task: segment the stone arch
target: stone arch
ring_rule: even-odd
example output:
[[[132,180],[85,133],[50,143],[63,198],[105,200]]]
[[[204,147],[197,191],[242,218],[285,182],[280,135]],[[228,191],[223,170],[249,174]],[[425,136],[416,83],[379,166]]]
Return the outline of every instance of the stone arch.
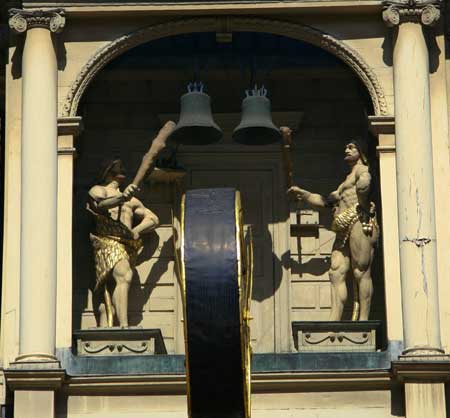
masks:
[[[196,18],[173,21],[143,28],[121,36],[108,44],[94,54],[83,67],[72,85],[63,105],[61,116],[76,116],[81,98],[91,82],[104,66],[118,56],[130,49],[144,43],[165,37],[192,32],[217,32],[225,31],[260,32],[270,33],[288,37],[309,43],[325,50],[336,56],[344,62],[355,72],[367,89],[372,100],[375,116],[388,115],[389,111],[383,90],[375,74],[359,53],[341,41],[326,33],[309,26],[293,23],[268,19],[240,17],[223,17],[219,18],[205,17]]]

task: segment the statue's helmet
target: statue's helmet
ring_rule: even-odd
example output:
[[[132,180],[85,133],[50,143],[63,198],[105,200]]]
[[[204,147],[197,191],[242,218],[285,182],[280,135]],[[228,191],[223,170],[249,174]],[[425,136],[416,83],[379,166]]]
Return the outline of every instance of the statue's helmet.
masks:
[[[104,162],[101,167],[98,178],[98,184],[104,184],[108,176],[116,178],[125,178],[125,170],[122,161],[119,159],[109,159]]]

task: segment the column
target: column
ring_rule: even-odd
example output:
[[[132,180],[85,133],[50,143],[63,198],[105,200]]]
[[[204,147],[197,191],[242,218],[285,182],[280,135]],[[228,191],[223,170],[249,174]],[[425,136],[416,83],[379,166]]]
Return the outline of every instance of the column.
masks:
[[[386,1],[383,17],[388,26],[396,26],[393,55],[396,135],[396,166],[400,259],[402,302],[405,355],[432,355],[442,353],[440,335],[439,309],[437,279],[436,232],[435,222],[430,99],[429,76],[429,56],[423,26],[432,26],[440,17],[439,0],[425,4],[415,0],[411,0],[403,3]]]
[[[407,418],[420,418],[431,416],[438,418],[446,418],[444,383],[449,374],[450,364],[441,347],[437,269],[436,236],[431,121],[429,74],[429,54],[424,30],[439,20],[441,2],[437,0],[411,0],[393,1],[389,0],[384,2],[383,18],[388,25],[397,29],[394,35],[393,59],[395,114],[395,134],[398,218],[404,350],[398,361],[392,363],[397,378],[405,384],[405,409]]]
[[[9,25],[17,33],[25,33],[25,39],[22,58],[22,110],[21,173],[21,220],[20,305],[20,344],[18,361],[55,361],[56,281],[57,243],[57,60],[51,33],[61,32],[65,22],[64,13],[60,10],[40,11],[27,11],[11,9]]]
[[[20,311],[19,334],[19,355],[9,369],[5,370],[5,376],[9,388],[14,391],[14,417],[26,418],[32,415],[41,418],[54,418],[55,390],[61,385],[64,375],[55,356],[56,318],[57,252],[57,107],[57,61],[52,34],[61,31],[66,21],[61,10],[36,10],[30,11],[11,9],[10,13],[9,26],[17,33],[25,35],[22,57],[21,171],[21,196],[20,215],[21,223],[20,246]]]

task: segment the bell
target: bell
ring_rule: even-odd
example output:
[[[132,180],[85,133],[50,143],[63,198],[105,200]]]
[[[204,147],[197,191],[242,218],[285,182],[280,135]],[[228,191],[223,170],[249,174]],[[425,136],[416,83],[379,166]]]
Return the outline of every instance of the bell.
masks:
[[[276,142],[281,140],[281,134],[279,129],[273,124],[271,114],[271,105],[270,101],[267,97],[267,90],[263,87],[258,89],[256,85],[253,90],[246,90],[246,96],[242,103],[242,115],[240,124],[235,129],[232,136],[235,141],[247,145],[264,145]]]
[[[214,121],[212,116],[209,96],[203,92],[203,83],[194,83],[188,84],[188,92],[181,97],[180,102],[181,107],[179,120],[170,137],[173,140],[178,144],[191,145],[205,145],[219,141],[222,137],[223,133],[219,127]]]

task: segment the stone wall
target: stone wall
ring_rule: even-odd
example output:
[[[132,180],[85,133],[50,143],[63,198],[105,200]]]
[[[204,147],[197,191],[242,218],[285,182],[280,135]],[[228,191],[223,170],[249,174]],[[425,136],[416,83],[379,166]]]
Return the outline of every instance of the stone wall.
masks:
[[[301,393],[297,392],[289,393],[258,393],[252,395],[252,418],[271,418],[281,416],[292,418],[342,418],[352,416],[358,417],[379,418],[404,417],[405,415],[402,405],[401,394],[397,388],[391,391],[387,390],[368,391],[360,390],[345,392],[333,391]],[[56,407],[56,418],[78,418],[87,417],[93,414],[99,418],[120,418],[124,417],[139,418],[151,415],[156,418],[183,418],[187,416],[186,396],[182,395],[122,396],[93,396],[74,395],[57,399]]]

